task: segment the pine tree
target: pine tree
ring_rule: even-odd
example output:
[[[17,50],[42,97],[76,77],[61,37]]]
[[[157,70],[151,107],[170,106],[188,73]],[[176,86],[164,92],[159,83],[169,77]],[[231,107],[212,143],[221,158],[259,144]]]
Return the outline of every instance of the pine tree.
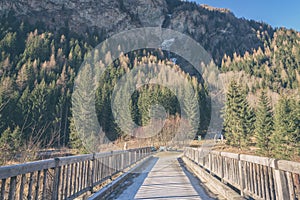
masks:
[[[237,84],[237,82],[233,80],[230,84],[226,96],[226,101],[225,106],[223,111],[224,115],[224,126],[226,138],[228,144],[236,147],[241,148],[246,146],[248,142],[249,136],[253,131],[253,124],[255,117],[252,109],[249,105],[246,98],[246,93],[242,90],[241,86]]]
[[[282,159],[290,159],[296,152],[297,151],[296,147],[297,143],[296,144],[297,138],[297,127],[295,117],[293,113],[292,106],[294,99],[290,99],[286,96],[282,96],[278,102],[275,108],[274,121],[274,131],[272,135],[272,148],[273,152],[272,152],[274,157]]]
[[[70,141],[69,143],[71,148],[75,149],[79,151],[79,153],[88,153],[87,149],[86,149],[84,144],[77,131],[75,126],[73,117],[72,117],[68,120],[70,120],[70,124],[69,128],[70,134]]]
[[[270,101],[268,97],[267,96],[265,91],[262,91],[261,96],[260,95],[258,106],[256,112],[255,134],[256,138],[256,146],[261,149],[260,150],[259,152],[264,155],[270,156],[270,150],[271,146],[270,142],[270,138],[272,134],[273,130],[273,115],[272,108],[270,105]]]
[[[1,151],[8,151],[8,152],[12,151],[14,146],[12,134],[11,129],[9,127],[1,134],[0,141]]]

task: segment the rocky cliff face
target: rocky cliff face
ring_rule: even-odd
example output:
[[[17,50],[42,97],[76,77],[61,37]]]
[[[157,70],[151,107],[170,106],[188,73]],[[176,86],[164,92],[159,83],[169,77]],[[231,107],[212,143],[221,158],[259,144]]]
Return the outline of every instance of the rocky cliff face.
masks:
[[[67,28],[71,31],[81,34],[88,32],[97,32],[108,36],[113,34],[113,33],[138,27],[156,26],[173,29],[190,35],[201,44],[211,53],[217,63],[219,63],[224,54],[230,55],[234,52],[243,53],[259,46],[263,45],[257,36],[257,32],[267,32],[272,34],[272,28],[264,24],[258,23],[236,18],[230,11],[223,9],[217,9],[207,6],[201,6],[194,3],[184,2],[177,0],[76,0],[8,0],[2,0],[0,3],[0,14],[3,15],[11,11],[21,20],[26,20],[33,24],[39,22],[43,22],[50,31],[57,31],[63,28]]]

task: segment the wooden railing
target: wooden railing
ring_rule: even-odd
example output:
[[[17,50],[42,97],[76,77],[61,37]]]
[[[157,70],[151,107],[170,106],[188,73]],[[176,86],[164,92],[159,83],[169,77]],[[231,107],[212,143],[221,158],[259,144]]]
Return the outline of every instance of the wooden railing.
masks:
[[[225,152],[211,151],[199,148],[186,148],[184,152],[185,156],[197,164],[212,175],[219,178],[223,182],[239,190],[242,196],[248,196],[257,199],[296,200],[300,200],[300,163],[283,160],[278,160],[270,158]]]
[[[121,151],[115,151],[104,153],[99,153],[75,156],[57,158],[15,165],[0,167],[0,199],[50,199],[54,200],[61,199],[73,199],[88,192],[93,192],[93,189],[112,177],[114,175],[120,172],[134,164],[138,161],[150,155],[152,150],[148,147]]]

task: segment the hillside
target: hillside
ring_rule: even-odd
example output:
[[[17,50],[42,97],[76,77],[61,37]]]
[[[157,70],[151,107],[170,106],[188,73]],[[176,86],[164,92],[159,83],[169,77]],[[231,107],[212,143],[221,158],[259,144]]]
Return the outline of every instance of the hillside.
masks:
[[[259,47],[263,47],[263,43],[259,36],[262,34],[266,37],[272,37],[274,31],[269,25],[253,21],[236,18],[233,13],[219,9],[213,9],[208,6],[201,6],[194,3],[184,2],[177,0],[104,0],[100,1],[92,0],[79,1],[75,0],[71,1],[65,0],[60,1],[56,0],[48,0],[44,1],[34,0],[18,0],[14,1],[6,0],[0,1],[0,16],[11,13],[21,21],[28,21],[29,23],[37,25],[46,31],[51,31],[57,33],[65,32],[67,30],[77,33],[81,35],[92,34],[98,35],[101,40],[113,34],[121,31],[139,27],[156,26],[176,30],[191,36],[203,46],[210,53],[219,65],[224,54],[231,55],[235,52],[242,55],[246,51],[251,51]]]
[[[104,0],[100,1],[92,0],[14,0],[1,0],[0,6],[0,137],[0,163],[14,158],[22,152],[31,152],[43,148],[67,146],[85,151],[74,126],[71,99],[75,78],[82,63],[92,49],[106,38],[121,31],[139,27],[156,26],[172,29],[189,35],[201,44],[212,56],[221,71],[225,82],[232,87],[232,92],[240,95],[238,108],[244,106],[250,117],[241,123],[250,123],[239,137],[243,138],[245,148],[247,141],[256,142],[254,126],[257,104],[261,91],[266,90],[271,99],[264,104],[272,104],[271,112],[276,111],[277,127],[287,127],[293,124],[292,129],[279,131],[273,138],[281,138],[272,148],[283,144],[297,150],[300,140],[299,96],[295,95],[300,86],[300,32],[283,28],[275,29],[264,23],[237,18],[229,10],[213,8],[209,6],[175,0]],[[100,81],[101,85],[96,94],[96,108],[98,120],[109,138],[113,140],[129,139],[116,123],[111,108],[112,91],[119,78],[139,64],[147,63],[158,64],[170,63],[166,52],[151,49],[132,52],[127,55],[123,55],[107,68],[105,75]],[[169,115],[166,126],[154,140],[166,142],[177,128],[181,113],[177,97],[168,88],[157,86],[145,86],[136,91],[131,97],[130,117],[139,125],[146,125],[149,121],[149,111],[152,104],[162,104]],[[168,64],[191,82],[196,92],[201,113],[197,131],[197,135],[204,135],[210,120],[210,97],[205,84],[190,72],[186,62],[178,62],[178,65]],[[190,97],[185,87],[178,87],[184,96]],[[280,118],[290,116],[287,120],[281,123]],[[172,79],[171,74],[165,74],[165,79]],[[232,79],[237,79],[237,83],[228,84]],[[277,101],[281,102],[277,109],[274,105]],[[139,78],[145,79],[145,74],[141,73]],[[228,125],[233,119],[227,119]],[[245,113],[239,114],[248,117]],[[269,134],[267,142],[271,138]],[[289,137],[290,132],[294,135]]]

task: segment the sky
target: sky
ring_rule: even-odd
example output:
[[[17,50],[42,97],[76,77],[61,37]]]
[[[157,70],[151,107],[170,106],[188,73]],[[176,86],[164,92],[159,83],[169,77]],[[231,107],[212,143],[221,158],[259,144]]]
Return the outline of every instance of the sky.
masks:
[[[300,32],[300,0],[285,0],[287,1],[281,0],[193,0],[200,4],[206,4],[214,7],[223,8],[227,8],[231,10],[237,17],[243,17],[247,19],[253,19],[257,21],[262,21],[267,23],[275,27],[281,27],[292,28]]]

